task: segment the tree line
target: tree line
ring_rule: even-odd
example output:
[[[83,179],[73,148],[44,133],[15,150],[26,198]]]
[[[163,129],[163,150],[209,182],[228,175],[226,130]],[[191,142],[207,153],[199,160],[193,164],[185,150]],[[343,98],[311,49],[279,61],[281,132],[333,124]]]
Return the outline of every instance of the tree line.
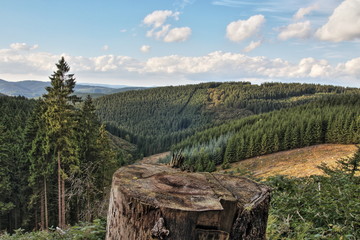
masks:
[[[58,226],[62,228],[80,221],[91,221],[95,218],[104,215],[108,190],[110,185],[112,173],[119,167],[119,159],[115,150],[111,146],[109,135],[104,126],[97,119],[93,102],[89,96],[84,100],[74,95],[75,79],[73,74],[69,74],[70,68],[62,57],[56,65],[56,71],[50,76],[51,86],[46,88],[46,94],[39,100],[28,100],[22,97],[0,97],[0,109],[3,116],[0,123],[0,162],[2,167],[0,171],[0,230],[6,230],[10,232],[20,227],[27,229],[47,229],[51,226]]]
[[[259,85],[253,85],[248,82],[231,82],[229,83],[206,83],[194,85],[162,87],[136,91],[131,91],[105,96],[95,100],[96,112],[102,122],[106,123],[108,130],[113,134],[136,144],[142,154],[148,155],[168,150],[173,145],[199,132],[211,127],[218,126],[230,121],[248,116],[296,106],[308,103],[324,96],[351,92],[359,90],[349,88],[312,84],[303,84],[267,83]]]
[[[252,116],[238,120],[200,132],[173,147],[173,151],[181,151],[185,159],[185,167],[198,171],[211,171],[215,170],[214,166],[222,164],[225,169],[229,163],[239,161],[244,159],[266,154],[323,143],[332,143],[355,144],[360,142],[360,94],[350,94],[333,95],[325,97],[304,105],[263,114]]]

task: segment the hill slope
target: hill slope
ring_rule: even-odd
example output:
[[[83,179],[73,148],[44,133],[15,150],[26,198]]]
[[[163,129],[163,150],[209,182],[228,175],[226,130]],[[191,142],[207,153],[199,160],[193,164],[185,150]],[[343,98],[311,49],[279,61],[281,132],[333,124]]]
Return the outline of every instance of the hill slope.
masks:
[[[281,175],[286,175],[294,177],[303,177],[313,175],[320,175],[324,173],[316,167],[322,164],[320,163],[325,163],[331,166],[336,166],[336,161],[342,158],[351,157],[357,150],[356,145],[332,144],[322,144],[313,146],[274,153],[248,159],[238,162],[230,164],[230,168],[225,170],[218,169],[219,172],[230,172],[235,174],[249,173],[256,177],[261,177],[266,178],[270,176]]]
[[[199,131],[228,122],[232,120],[252,115],[304,104],[325,95],[342,93],[354,90],[341,87],[326,86],[311,84],[298,84],[268,83],[260,85],[252,85],[247,82],[239,82],[235,83],[207,83],[195,85],[155,88],[142,91],[132,91],[105,96],[94,101],[100,119],[108,124],[109,131],[138,145],[141,152],[147,155],[169,150],[172,145]]]
[[[24,96],[28,98],[34,98],[42,96],[46,92],[45,87],[50,86],[50,82],[37,81],[33,80],[29,80],[14,82],[5,81],[0,79],[0,92],[10,96]],[[84,85],[77,84],[75,88],[75,94],[83,96],[90,95],[97,97],[109,94],[126,91],[144,89],[143,87],[134,87],[112,88],[100,86]]]

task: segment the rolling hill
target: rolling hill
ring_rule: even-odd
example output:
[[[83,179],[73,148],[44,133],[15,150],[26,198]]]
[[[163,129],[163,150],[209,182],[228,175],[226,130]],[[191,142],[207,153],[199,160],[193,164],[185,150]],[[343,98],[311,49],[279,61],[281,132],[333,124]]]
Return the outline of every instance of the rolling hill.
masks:
[[[28,98],[34,98],[42,96],[46,92],[45,87],[50,86],[50,82],[37,81],[33,80],[29,80],[14,82],[5,81],[0,79],[0,92],[6,95],[11,96],[24,96]],[[111,88],[102,86],[86,85],[77,84],[75,88],[75,94],[81,96],[90,95],[95,98],[109,94],[131,90],[135,90],[146,89],[142,87],[131,87],[125,86],[121,88]]]
[[[253,85],[248,82],[235,82],[231,83],[207,83],[183,86],[154,88],[141,91],[131,91],[109,95],[99,98],[94,101],[100,120],[107,124],[109,131],[115,135],[122,137],[137,145],[144,156],[169,150],[171,146],[180,142],[188,137],[207,129],[225,124],[237,119],[277,110],[290,108],[308,103],[325,96],[360,91],[356,89],[310,84],[301,84],[267,83],[259,85]]]

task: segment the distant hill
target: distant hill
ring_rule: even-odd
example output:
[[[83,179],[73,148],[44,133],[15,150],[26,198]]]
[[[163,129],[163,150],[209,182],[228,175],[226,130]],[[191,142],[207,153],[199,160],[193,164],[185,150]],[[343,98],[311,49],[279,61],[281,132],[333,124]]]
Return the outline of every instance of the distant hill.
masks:
[[[50,86],[50,82],[46,82],[33,80],[29,80],[14,82],[12,82],[0,79],[0,92],[6,95],[11,96],[24,96],[28,98],[36,98],[42,96],[46,92],[45,87]],[[119,88],[113,88],[101,86],[77,84],[75,88],[75,94],[82,96],[90,95],[95,98],[101,96],[109,94],[115,93],[132,90],[136,90],[145,89],[144,87],[132,87],[126,86]]]
[[[314,84],[304,84],[294,83],[290,84],[280,83],[267,83],[259,85],[254,85],[248,82],[216,83],[212,82],[194,85],[161,87],[148,89],[141,91],[130,91],[109,95],[96,99],[94,103],[101,121],[107,124],[109,131],[113,134],[129,140],[138,146],[139,150],[145,155],[149,155],[170,150],[171,146],[203,130],[249,116],[297,106],[305,104],[328,95],[339,94],[352,91],[359,91],[355,89]]]

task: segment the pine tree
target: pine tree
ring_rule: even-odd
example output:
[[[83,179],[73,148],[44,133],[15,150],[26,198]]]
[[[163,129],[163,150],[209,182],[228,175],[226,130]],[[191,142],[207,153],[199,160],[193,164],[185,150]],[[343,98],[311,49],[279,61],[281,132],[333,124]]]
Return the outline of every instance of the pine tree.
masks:
[[[236,161],[236,144],[237,146],[236,140],[236,136],[232,136],[228,141],[227,146],[225,151],[224,162],[224,163],[228,163]]]
[[[43,114],[45,110],[43,102],[40,100],[34,110],[27,124],[26,131],[26,140],[28,143],[28,156],[30,163],[30,170],[29,183],[33,190],[32,203],[36,205],[40,200],[40,226],[42,230],[48,229],[49,225],[48,202],[48,179],[51,174],[53,174],[53,170],[55,166],[51,156],[51,148],[50,144],[47,140],[46,135],[45,123],[43,120]]]
[[[269,144],[270,146],[267,135],[266,133],[262,135],[261,141],[261,145],[260,154],[263,155],[269,153],[270,153],[270,148]]]
[[[65,182],[69,172],[76,171],[78,168],[78,160],[76,154],[76,150],[75,135],[74,131],[76,122],[75,121],[75,115],[74,104],[80,100],[76,97],[71,95],[74,91],[75,83],[75,79],[72,74],[68,74],[70,69],[63,56],[56,65],[57,69],[50,77],[51,82],[51,86],[46,88],[47,93],[43,95],[46,108],[44,116],[46,127],[46,136],[51,144],[56,158],[58,177],[58,217],[59,227],[64,228],[66,224],[65,187]]]
[[[276,152],[275,153],[279,151],[280,149],[280,144],[278,134],[275,133],[273,140],[273,144],[272,142],[273,145],[272,152]]]
[[[11,184],[9,170],[8,156],[7,149],[7,145],[5,141],[6,133],[4,127],[5,126],[0,125],[0,162],[1,166],[0,171],[0,216],[7,213],[12,209],[15,207],[13,203],[10,198],[11,192]]]

